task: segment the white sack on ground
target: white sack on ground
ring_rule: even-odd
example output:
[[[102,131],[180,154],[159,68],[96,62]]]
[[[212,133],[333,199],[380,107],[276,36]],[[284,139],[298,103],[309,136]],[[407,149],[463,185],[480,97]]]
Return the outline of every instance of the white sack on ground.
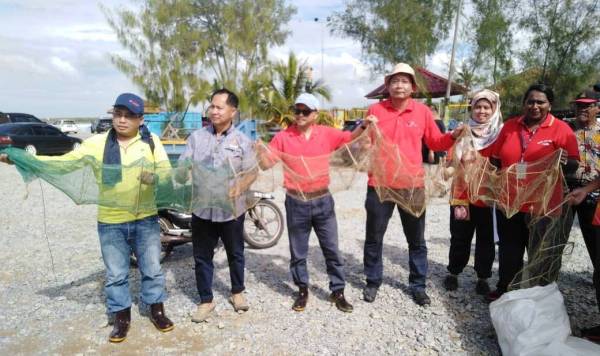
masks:
[[[569,320],[564,303],[563,297],[556,284],[556,282],[543,287],[535,287],[508,292],[496,301],[490,304],[491,317],[498,339],[503,354],[508,356],[517,355],[521,356],[528,355],[600,355],[600,346],[583,339],[572,337]]]

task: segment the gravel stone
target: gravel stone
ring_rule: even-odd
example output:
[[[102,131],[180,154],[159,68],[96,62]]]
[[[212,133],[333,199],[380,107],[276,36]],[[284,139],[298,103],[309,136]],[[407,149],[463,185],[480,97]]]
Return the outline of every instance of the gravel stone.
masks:
[[[109,344],[107,340],[110,329],[105,312],[103,287],[105,274],[98,243],[95,206],[76,206],[63,194],[47,184],[36,181],[26,186],[13,166],[0,165],[0,240],[0,258],[4,263],[0,276],[0,349],[3,354],[159,354],[174,355],[199,353],[212,354],[326,354],[447,355],[498,355],[499,351],[487,304],[475,292],[476,275],[473,269],[473,259],[459,278],[460,289],[448,293],[443,287],[449,248],[448,198],[434,199],[428,204],[426,230],[430,265],[427,291],[432,300],[430,308],[420,308],[411,299],[408,289],[408,249],[398,214],[391,219],[384,240],[384,279],[374,304],[362,301],[362,290],[365,286],[362,263],[365,222],[366,177],[361,176],[348,191],[334,194],[339,230],[339,245],[344,260],[347,279],[345,295],[354,306],[353,313],[342,313],[326,300],[329,292],[324,260],[315,235],[311,235],[308,264],[311,280],[309,302],[304,312],[290,310],[297,290],[289,273],[289,246],[286,231],[277,246],[264,250],[246,249],[246,295],[251,312],[238,315],[227,301],[230,291],[226,254],[222,247],[216,251],[214,285],[216,311],[207,323],[191,323],[190,316],[200,301],[195,286],[191,244],[176,247],[173,253],[163,264],[169,297],[165,304],[166,313],[175,323],[175,330],[165,334],[158,332],[150,322],[147,313],[139,311],[140,275],[136,268],[130,270],[130,287],[134,303],[129,339],[118,345]],[[579,229],[576,225],[569,240],[575,244],[572,254],[563,258],[563,269],[559,282],[575,334],[583,327],[600,323],[592,283],[591,264]],[[277,189],[275,202],[283,209],[284,192]],[[489,284],[495,285],[497,278],[497,261]],[[23,200],[27,189],[30,197]]]

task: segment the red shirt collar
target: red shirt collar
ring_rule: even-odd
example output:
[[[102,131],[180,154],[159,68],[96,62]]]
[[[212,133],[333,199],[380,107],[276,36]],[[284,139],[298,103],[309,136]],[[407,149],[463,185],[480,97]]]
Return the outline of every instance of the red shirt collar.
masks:
[[[392,104],[392,100],[390,99],[388,99],[384,101],[383,100],[382,104],[385,108],[389,110],[398,111]],[[412,98],[408,98],[408,104],[404,111],[409,112],[414,111],[415,104],[413,99]]]
[[[295,136],[303,136],[303,133],[299,131],[296,124],[293,124],[288,127],[289,133]],[[318,124],[314,124],[312,127],[310,138],[311,138],[318,134],[320,130],[318,129],[320,128]]]
[[[546,118],[545,119],[540,125],[540,127],[549,127],[553,125],[556,119],[552,114],[548,113]],[[524,123],[524,116],[522,116],[517,119],[519,124],[523,127],[526,128],[527,128]]]

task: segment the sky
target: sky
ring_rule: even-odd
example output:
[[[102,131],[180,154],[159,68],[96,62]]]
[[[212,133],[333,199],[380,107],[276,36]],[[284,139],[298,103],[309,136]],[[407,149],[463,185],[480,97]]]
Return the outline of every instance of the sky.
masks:
[[[127,54],[106,22],[98,2],[89,0],[0,0],[0,112],[28,112],[42,118],[71,117],[95,117],[104,114],[120,92],[142,92],[110,62],[110,54]],[[367,65],[362,61],[359,42],[330,34],[323,21],[315,22],[315,17],[323,20],[334,11],[342,9],[344,1],[340,0],[305,0],[290,2],[297,7],[297,12],[288,25],[291,34],[284,45],[271,49],[270,56],[275,60],[285,60],[291,50],[306,60],[314,70],[313,75],[315,79],[323,78],[332,91],[332,102],[324,103],[324,107],[361,107],[373,102],[364,98],[365,94],[381,84],[382,78],[373,78]],[[427,61],[428,69],[447,77],[450,47],[449,41],[444,41]],[[118,6],[131,6],[132,1],[120,0],[103,0],[101,5],[111,8]]]

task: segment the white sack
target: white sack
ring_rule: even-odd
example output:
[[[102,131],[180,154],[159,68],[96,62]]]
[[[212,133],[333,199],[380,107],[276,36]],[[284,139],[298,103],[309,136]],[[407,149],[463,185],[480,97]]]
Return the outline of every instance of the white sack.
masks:
[[[490,304],[491,317],[503,355],[509,356],[516,355],[522,356],[529,355],[548,355],[552,356],[567,355],[600,355],[600,346],[583,339],[571,337],[571,332],[569,320],[564,303],[563,297],[556,284],[556,282],[543,287],[536,287],[512,291],[504,294],[501,298]]]

